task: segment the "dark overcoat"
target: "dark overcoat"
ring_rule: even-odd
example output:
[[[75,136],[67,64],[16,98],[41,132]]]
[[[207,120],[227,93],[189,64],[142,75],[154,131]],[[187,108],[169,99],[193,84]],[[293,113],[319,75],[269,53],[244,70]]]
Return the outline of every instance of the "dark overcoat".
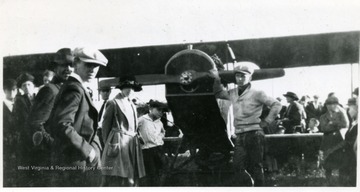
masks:
[[[346,114],[345,110],[339,107],[336,112],[330,114],[330,112],[328,111],[320,117],[320,125],[319,130],[324,133],[321,145],[320,150],[324,151],[325,161],[324,168],[339,168],[343,164],[342,162],[345,156],[344,152],[341,148],[337,149],[340,143],[342,143],[344,139],[341,137],[340,129],[347,129],[349,125],[349,121]],[[328,158],[325,157],[328,156]]]
[[[96,132],[98,127],[98,113],[93,103],[89,94],[78,80],[73,77],[69,77],[68,79],[61,88],[57,96],[54,104],[54,108],[52,112],[51,124],[51,132],[55,140],[55,164],[70,166],[77,166],[81,167],[87,165],[87,160],[92,149],[96,150],[96,155],[98,159],[100,158],[101,146]]]
[[[293,133],[294,129],[294,125],[295,126],[301,125],[302,113],[302,107],[299,103],[295,102],[288,106],[287,110],[284,115],[284,119],[285,118],[289,119],[287,121],[283,121],[283,125],[286,129],[286,133]]]

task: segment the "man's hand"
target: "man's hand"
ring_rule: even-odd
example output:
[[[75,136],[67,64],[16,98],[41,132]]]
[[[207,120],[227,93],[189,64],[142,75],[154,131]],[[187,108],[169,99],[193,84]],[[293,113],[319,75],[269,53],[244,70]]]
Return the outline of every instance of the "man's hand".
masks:
[[[320,149],[318,156],[318,158],[321,166],[324,162],[324,152],[321,150]]]
[[[218,79],[220,79],[219,74],[217,69],[212,69],[208,71],[210,72],[209,73],[208,76],[214,79],[220,80]]]
[[[261,128],[269,127],[270,124],[267,122],[263,120],[261,120],[260,125]]]
[[[92,149],[90,153],[88,159],[89,157],[89,162],[91,163],[95,160],[96,156],[96,153],[94,149]]]
[[[32,138],[34,146],[37,146],[41,144],[43,140],[43,137],[44,139],[42,132],[40,131],[38,131],[34,133]]]
[[[232,134],[231,137],[231,139],[236,139],[237,137],[237,135],[236,134]]]
[[[289,118],[283,118],[285,119],[281,119],[281,121],[289,121]]]

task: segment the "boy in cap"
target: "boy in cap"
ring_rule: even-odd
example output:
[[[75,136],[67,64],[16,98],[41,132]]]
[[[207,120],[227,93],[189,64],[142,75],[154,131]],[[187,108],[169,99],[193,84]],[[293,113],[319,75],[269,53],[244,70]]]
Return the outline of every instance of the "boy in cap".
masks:
[[[264,184],[263,161],[265,138],[263,128],[270,125],[277,116],[282,106],[278,101],[266,95],[265,92],[253,89],[251,85],[252,74],[254,73],[254,68],[255,64],[250,62],[241,62],[234,68],[236,83],[238,87],[227,92],[221,85],[220,77],[216,71],[212,71],[215,78],[214,85],[215,96],[220,99],[226,99],[231,101],[233,105],[234,123],[236,137],[235,142],[234,156],[233,159],[236,176],[237,179],[240,179],[240,185],[250,185],[261,186]],[[259,118],[262,112],[263,104],[270,108],[269,115],[262,120]]]
[[[49,118],[54,105],[55,99],[62,85],[68,78],[71,74],[73,70],[72,64],[73,60],[72,52],[70,48],[62,48],[56,52],[54,60],[52,64],[52,70],[55,72],[51,82],[42,87],[35,98],[34,103],[31,109],[31,115],[29,118],[29,123],[31,127],[31,132],[30,136],[32,140],[33,152],[32,158],[30,158],[32,161],[32,165],[38,165],[49,166],[51,162],[50,158],[51,156],[51,149],[53,140],[54,140],[49,131],[49,127],[47,127]],[[34,177],[35,186],[48,186],[52,184],[45,179],[50,177],[42,177],[41,175],[49,173],[49,171],[45,171],[39,172],[37,171]]]
[[[149,113],[140,117],[139,120],[139,126],[138,130],[140,135],[144,142],[141,147],[143,152],[144,162],[146,172],[147,184],[149,186],[160,186],[160,171],[163,167],[163,159],[165,158],[162,147],[164,143],[163,139],[165,135],[165,130],[163,124],[160,119],[164,114],[164,112],[168,111],[166,104],[158,101],[150,100],[149,103]]]
[[[96,133],[98,126],[98,113],[93,103],[87,88],[89,82],[95,78],[100,66],[106,67],[108,61],[100,51],[90,48],[76,48],[73,53],[74,57],[73,65],[74,69],[74,73],[72,73],[61,87],[55,101],[51,119],[51,131],[55,140],[54,155],[55,165],[70,167],[77,167],[76,170],[59,172],[59,186],[98,186],[100,179],[96,173],[96,168],[100,163],[100,159],[101,145],[98,137]]]
[[[309,125],[306,131],[309,133],[318,133],[319,131],[318,127],[320,124],[320,122],[315,118],[311,118],[309,122]]]

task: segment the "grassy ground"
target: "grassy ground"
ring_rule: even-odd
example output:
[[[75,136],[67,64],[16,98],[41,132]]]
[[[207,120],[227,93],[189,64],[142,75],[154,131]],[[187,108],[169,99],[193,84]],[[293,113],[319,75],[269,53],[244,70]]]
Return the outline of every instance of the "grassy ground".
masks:
[[[334,170],[332,181],[328,185],[325,178],[324,170],[316,165],[316,162],[307,162],[299,160],[293,158],[279,167],[278,171],[270,171],[265,168],[265,186],[307,186],[311,187],[322,186],[339,186],[338,179],[338,172]],[[233,166],[231,161],[222,163],[218,166],[212,167],[209,169],[201,169],[196,165],[194,159],[184,166],[177,169],[170,170],[165,178],[163,178],[163,185],[166,186],[236,186],[236,179],[234,176]],[[182,164],[184,161],[188,160],[190,156],[189,152],[180,155],[176,161],[175,168]]]

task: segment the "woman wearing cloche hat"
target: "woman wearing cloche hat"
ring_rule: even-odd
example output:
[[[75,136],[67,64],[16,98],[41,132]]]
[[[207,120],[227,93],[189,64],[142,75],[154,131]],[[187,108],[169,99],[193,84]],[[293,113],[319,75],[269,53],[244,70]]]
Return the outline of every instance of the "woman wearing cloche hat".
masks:
[[[340,130],[343,129],[347,129],[349,126],[349,121],[346,112],[343,108],[339,107],[339,102],[338,98],[334,96],[331,96],[326,99],[325,104],[327,108],[327,112],[320,117],[320,132],[324,133],[322,142],[320,148],[320,157],[322,158],[323,166],[325,170],[325,175],[328,182],[330,182],[331,175],[333,169],[339,169],[339,175],[343,175],[342,170],[344,164],[344,160],[345,155],[343,150],[337,150],[337,145],[343,141]]]
[[[32,140],[27,136],[30,134],[30,130],[27,123],[26,123],[30,114],[35,94],[34,78],[31,74],[27,73],[22,73],[17,79],[17,87],[22,90],[24,94],[16,96],[15,101],[13,108],[13,114],[15,125],[14,129],[19,139],[17,144],[16,153],[17,153],[16,158],[18,165],[27,165],[31,162],[29,162],[30,151],[32,144]],[[28,177],[27,172],[23,172],[19,172],[19,178]],[[21,178],[19,180],[18,186],[24,184]]]
[[[105,143],[102,159],[102,165],[104,168],[111,167],[111,169],[102,169],[102,174],[104,175],[102,185],[105,186],[135,186],[139,178],[145,177],[145,171],[142,152],[137,133],[138,129],[137,111],[135,106],[130,98],[133,91],[137,92],[142,90],[141,86],[133,76],[127,76],[125,77],[121,77],[118,86],[115,87],[121,89],[121,91],[115,98],[107,103],[102,125],[102,130],[103,140]]]

